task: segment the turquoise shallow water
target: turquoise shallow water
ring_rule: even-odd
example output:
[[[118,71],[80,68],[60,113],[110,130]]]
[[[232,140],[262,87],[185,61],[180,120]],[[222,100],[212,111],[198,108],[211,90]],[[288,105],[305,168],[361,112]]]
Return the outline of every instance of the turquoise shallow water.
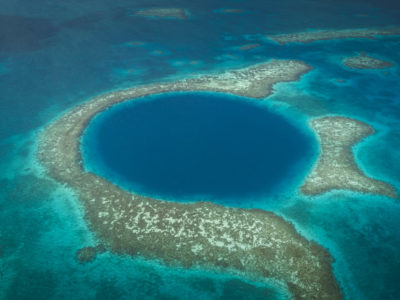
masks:
[[[154,1],[151,6],[182,6],[190,10],[191,18],[187,20],[152,20],[131,17],[130,11],[151,5],[146,1],[52,1],[0,0],[0,130],[0,299],[129,299],[133,297],[146,299],[235,299],[280,298],[275,290],[225,275],[186,271],[162,267],[155,263],[104,254],[88,265],[79,265],[74,258],[76,249],[97,243],[85,224],[79,201],[66,190],[46,178],[34,161],[35,135],[39,129],[65,111],[97,94],[114,89],[172,78],[181,78],[192,73],[217,71],[224,68],[239,67],[273,58],[299,58],[312,65],[314,70],[297,83],[278,84],[274,95],[267,100],[271,107],[304,124],[309,118],[329,114],[339,114],[357,118],[369,123],[377,129],[377,133],[357,148],[357,160],[367,173],[400,187],[400,74],[398,64],[400,60],[400,39],[396,37],[368,40],[329,41],[303,45],[279,46],[266,40],[265,34],[323,28],[365,27],[399,25],[400,13],[398,1],[250,1],[221,2]],[[400,242],[399,223],[400,205],[395,201],[380,197],[341,193],[335,193],[314,199],[306,199],[293,193],[259,203],[259,207],[273,210],[293,222],[302,233],[328,248],[335,258],[334,269],[349,299],[399,299],[400,256],[398,249]],[[395,67],[384,71],[354,71],[342,67],[340,58],[363,51],[395,62]],[[222,8],[241,8],[245,14],[219,13]],[[260,47],[243,52],[239,47],[249,43],[259,43]],[[144,42],[132,46],[131,41]]]
[[[286,189],[291,185],[299,185],[301,181],[293,182],[296,173],[306,173],[315,159],[316,140],[305,132],[310,130],[303,123],[303,130],[290,123],[290,119],[274,112],[260,101],[220,94],[204,93],[177,93],[143,98],[119,105],[97,116],[86,131],[83,138],[82,147],[85,157],[84,162],[89,170],[138,193],[164,199],[182,201],[209,200],[234,206],[246,206],[246,199],[253,198],[263,202],[272,194]]]

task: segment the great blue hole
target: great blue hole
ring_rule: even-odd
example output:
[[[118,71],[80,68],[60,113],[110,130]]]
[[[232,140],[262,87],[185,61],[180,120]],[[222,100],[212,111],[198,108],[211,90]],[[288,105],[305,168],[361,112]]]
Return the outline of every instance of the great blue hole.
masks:
[[[304,173],[305,162],[310,161],[314,154],[313,140],[311,136],[281,115],[276,113],[257,100],[212,93],[173,93],[141,98],[119,104],[101,113],[92,120],[83,137],[82,144],[85,168],[125,188],[140,194],[166,200],[181,201],[207,200],[235,205],[238,201],[243,204],[247,199],[264,198],[292,183],[298,172]]]

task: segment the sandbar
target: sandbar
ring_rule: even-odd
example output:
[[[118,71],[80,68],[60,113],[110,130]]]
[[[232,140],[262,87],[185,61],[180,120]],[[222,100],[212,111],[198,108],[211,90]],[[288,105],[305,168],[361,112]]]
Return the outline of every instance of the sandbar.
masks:
[[[381,69],[393,67],[394,65],[392,62],[383,60],[370,56],[363,52],[362,51],[359,55],[345,58],[343,61],[343,63],[346,67],[354,69]]]
[[[184,91],[204,91],[221,92],[260,99],[264,98],[272,93],[273,85],[279,82],[297,80],[312,68],[301,61],[291,60],[272,60],[268,62],[242,69],[226,71],[222,73],[166,83],[157,83],[113,92],[95,97],[84,103],[73,108],[49,124],[39,135],[37,156],[49,176],[73,189],[83,204],[86,221],[101,243],[110,251],[116,254],[138,256],[159,261],[167,265],[189,268],[200,268],[233,273],[254,280],[273,283],[285,290],[295,299],[343,299],[340,287],[333,274],[332,265],[333,259],[327,250],[314,242],[306,239],[299,234],[291,223],[271,212],[254,209],[230,208],[208,202],[184,203],[170,202],[142,196],[122,189],[96,174],[86,171],[82,160],[80,140],[85,129],[95,115],[120,102],[155,94]],[[87,259],[90,260],[93,251],[87,251]]]
[[[318,136],[321,149],[321,154],[315,166],[302,185],[301,190],[305,195],[317,195],[334,190],[348,190],[363,193],[377,194],[394,198],[398,198],[395,188],[386,182],[368,177],[363,171],[359,169],[354,159],[352,148],[366,137],[373,134],[375,131],[371,126],[361,121],[345,117],[337,116],[330,116],[315,119],[310,122],[311,127]]]
[[[314,30],[292,33],[283,34],[275,35],[268,35],[267,38],[276,42],[282,45],[290,43],[309,43],[317,41],[338,39],[357,38],[375,39],[376,37],[381,36],[400,35],[400,27],[387,27],[383,28],[377,28],[369,29],[365,28],[353,29],[331,30]]]

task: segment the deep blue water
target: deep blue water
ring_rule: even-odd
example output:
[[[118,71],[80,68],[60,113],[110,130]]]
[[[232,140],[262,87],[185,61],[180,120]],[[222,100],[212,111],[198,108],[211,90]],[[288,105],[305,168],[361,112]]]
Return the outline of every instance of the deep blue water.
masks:
[[[257,100],[207,93],[182,93],[143,98],[129,102],[103,112],[94,120],[85,134],[83,146],[89,166],[103,166],[98,173],[140,193],[165,199],[184,200],[210,200],[229,203],[233,205],[249,197],[254,198],[266,197],[296,172],[299,164],[304,167],[304,161],[308,161],[313,155],[313,140],[285,118],[262,105]]]
[[[264,61],[271,58],[301,58],[315,69],[298,82],[279,85],[267,102],[286,117],[304,124],[311,117],[335,114],[347,115],[368,122],[377,129],[377,134],[359,146],[356,155],[361,167],[369,174],[390,182],[400,189],[400,37],[390,37],[368,40],[353,39],[296,45],[279,46],[265,39],[265,34],[290,32],[310,29],[367,27],[400,25],[400,9],[398,0],[343,1],[289,0],[220,1],[144,0],[51,1],[0,0],[0,251],[0,299],[256,299],[278,299],[276,289],[224,275],[170,268],[133,258],[104,254],[88,265],[80,265],[74,260],[75,250],[88,245],[96,245],[96,240],[87,227],[79,201],[71,192],[47,179],[38,168],[34,156],[36,132],[63,112],[99,93],[139,84],[186,76],[192,73],[217,71]],[[335,258],[335,272],[345,290],[346,298],[355,300],[400,299],[399,279],[400,275],[400,205],[395,201],[382,197],[342,193],[334,193],[317,199],[306,199],[298,195],[274,197],[274,201],[266,199],[264,208],[275,211],[294,223],[301,232],[329,249]],[[397,66],[385,71],[354,71],[342,67],[341,58],[362,51],[393,61]],[[132,10],[154,6],[185,7],[192,14],[188,20],[153,20],[131,16]],[[260,47],[247,51],[238,48],[247,43],[259,43]],[[244,9],[242,14],[221,13],[224,8]]]

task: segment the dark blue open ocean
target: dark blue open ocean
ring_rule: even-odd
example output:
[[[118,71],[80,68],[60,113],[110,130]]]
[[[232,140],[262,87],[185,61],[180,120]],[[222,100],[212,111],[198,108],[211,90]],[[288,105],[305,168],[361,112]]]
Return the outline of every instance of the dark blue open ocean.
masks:
[[[400,25],[400,4],[396,1],[381,0],[353,1],[277,0],[238,1],[171,1],[83,0],[59,1],[0,0],[0,299],[280,299],[280,293],[273,288],[225,274],[169,268],[153,262],[106,253],[98,256],[92,263],[81,265],[74,259],[77,249],[97,243],[83,219],[82,206],[71,191],[47,178],[34,156],[37,133],[47,124],[72,107],[101,93],[146,83],[177,79],[193,74],[215,72],[223,69],[241,67],[275,58],[301,59],[315,68],[298,82],[277,84],[273,95],[262,104],[262,114],[280,115],[278,121],[295,127],[297,134],[309,134],[306,124],[309,118],[331,114],[339,114],[362,120],[372,125],[378,131],[354,149],[358,164],[369,175],[387,181],[400,190],[400,36],[366,40],[350,39],[281,46],[267,40],[264,35],[315,29],[363,28]],[[301,196],[295,190],[300,178],[288,176],[292,182],[280,182],[278,190],[286,185],[287,189],[266,199],[240,205],[269,209],[291,221],[302,234],[326,247],[335,258],[334,271],[348,299],[400,300],[400,205],[398,201],[383,197],[342,192],[311,199]],[[386,70],[351,70],[342,66],[342,58],[356,54],[361,51],[391,61],[396,65]],[[187,20],[146,18],[131,15],[135,10],[148,7],[183,7],[191,14]],[[242,51],[241,46],[258,43],[260,47]],[[225,13],[227,9],[242,9],[243,13]],[[295,166],[304,171],[310,166],[305,161],[303,166]],[[312,162],[313,156],[311,152],[308,163]]]

